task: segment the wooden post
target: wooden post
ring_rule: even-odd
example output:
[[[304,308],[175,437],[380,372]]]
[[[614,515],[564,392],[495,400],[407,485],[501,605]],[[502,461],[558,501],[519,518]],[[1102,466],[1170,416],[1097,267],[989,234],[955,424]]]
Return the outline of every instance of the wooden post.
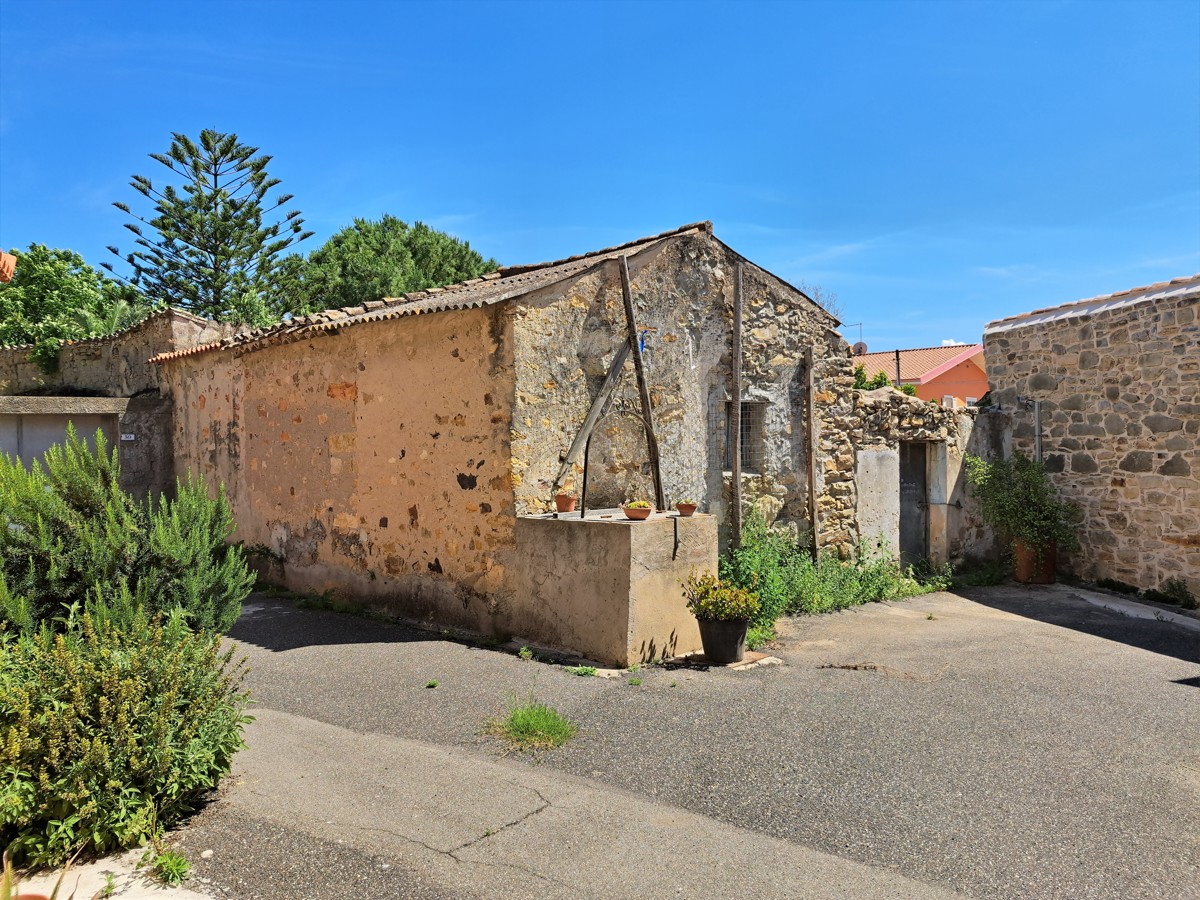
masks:
[[[735,548],[740,546],[743,521],[742,510],[741,455],[742,343],[743,269],[741,260],[736,263],[732,329],[732,383],[731,390],[732,400],[730,410],[732,494],[733,518],[733,533],[732,544]]]
[[[613,394],[620,379],[624,364],[628,358],[630,351],[630,344],[626,341],[620,346],[615,354],[605,381],[592,404],[579,431],[575,437],[561,465],[552,487],[552,494],[558,491],[565,481],[576,458],[589,441],[592,431],[604,408]]]
[[[805,352],[806,383],[805,400],[807,433],[806,438],[807,451],[806,455],[808,483],[808,501],[810,525],[812,536],[812,555],[815,563],[819,552],[818,534],[819,530],[817,496],[816,461],[819,436],[816,419],[814,398],[815,386],[814,359],[813,349],[810,345]]]
[[[627,338],[634,361],[646,435],[648,452],[653,472],[656,506],[659,511],[665,511],[666,505],[662,481],[659,449],[654,427],[652,410],[633,308],[631,285],[627,258],[623,255],[618,257],[627,327]]]

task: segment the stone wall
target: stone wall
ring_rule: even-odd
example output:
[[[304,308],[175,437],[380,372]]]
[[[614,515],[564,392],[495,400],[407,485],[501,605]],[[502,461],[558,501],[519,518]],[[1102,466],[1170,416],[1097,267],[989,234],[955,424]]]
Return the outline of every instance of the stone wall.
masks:
[[[727,403],[731,398],[731,336],[735,273],[739,255],[705,233],[671,239],[629,258],[636,326],[657,329],[647,336],[645,362],[668,505],[684,497],[695,499],[721,521],[723,541],[728,539]],[[566,283],[515,299],[514,354],[516,369],[513,446],[517,510],[524,514],[550,509],[553,480],[627,333],[618,266],[611,260]],[[839,400],[845,403],[852,377],[846,343],[831,330],[835,320],[794,289],[750,263],[743,263],[743,400],[762,403],[761,471],[744,475],[744,502],[758,505],[771,518],[808,528],[804,356],[813,347],[819,385],[826,386],[816,413],[827,418]],[[653,499],[653,485],[632,362],[628,362],[611,411],[595,428],[589,460],[588,505],[594,509],[637,497]],[[826,500],[829,540],[848,538],[848,528],[838,514],[845,507],[837,497]],[[582,479],[582,458],[574,467],[566,486],[578,494]],[[831,437],[824,447],[831,453],[838,443]]]
[[[1014,418],[1013,447],[1033,456],[1035,421],[1030,401],[1040,400],[1044,460],[1062,494],[1084,510],[1080,555],[1068,564],[1086,579],[1113,578],[1144,588],[1159,587],[1166,578],[1184,577],[1195,594],[1200,591],[1200,284],[1193,289],[1106,303],[1086,303],[990,324],[985,332],[985,351],[994,402],[1011,411]]]
[[[934,564],[994,557],[997,545],[993,531],[983,521],[981,511],[966,483],[963,461],[966,454],[995,459],[1007,453],[1011,423],[1007,415],[998,411],[948,407],[911,397],[889,387],[869,391],[853,391],[853,412],[841,421],[847,447],[840,456],[825,460],[826,477],[852,482],[855,500],[855,527],[857,540],[870,542],[882,537],[885,551],[899,553],[899,447],[902,441],[928,444],[926,474],[929,497],[929,557]]]
[[[158,369],[147,361],[154,355],[217,340],[231,333],[231,327],[196,317],[178,310],[169,309],[148,318],[132,328],[113,336],[66,344],[60,350],[58,371],[49,376],[28,358],[29,348],[0,347],[0,395],[83,393],[114,397],[128,397],[141,392],[160,389]]]

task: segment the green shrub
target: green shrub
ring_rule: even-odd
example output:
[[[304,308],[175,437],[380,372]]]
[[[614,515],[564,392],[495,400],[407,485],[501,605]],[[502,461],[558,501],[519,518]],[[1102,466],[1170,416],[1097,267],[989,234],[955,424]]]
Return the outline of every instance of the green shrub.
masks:
[[[109,452],[103,432],[96,432],[94,453],[69,427],[66,443],[49,448],[43,460],[26,469],[12,458],[0,453],[0,618],[23,628],[57,620],[67,608],[85,606],[97,592],[112,598],[127,588],[136,603],[153,612],[180,606],[194,628],[224,631],[233,625],[255,580],[241,548],[224,543],[234,526],[223,490],[212,500],[202,480],[178,481],[176,499],[139,502],[120,488],[116,450]]]
[[[749,589],[738,587],[711,574],[697,575],[692,574],[684,585],[684,592],[688,607],[697,619],[708,621],[753,621],[760,610],[757,596]]]
[[[720,561],[720,576],[734,586],[755,592],[759,599],[759,612],[750,620],[753,627],[770,627],[780,615],[804,613],[824,613],[872,601],[900,599],[946,588],[950,582],[946,570],[930,571],[925,580],[914,576],[912,572],[879,552],[862,549],[856,559],[844,561],[830,554],[820,554],[817,560],[787,532],[771,529],[757,512],[751,512],[744,524],[740,546],[726,553]]]
[[[1035,551],[1039,560],[1046,546],[1053,541],[1061,551],[1071,552],[1079,548],[1077,530],[1082,515],[1077,507],[1061,499],[1043,464],[1018,453],[1007,459],[989,461],[968,454],[964,459],[967,478],[980,502],[984,519],[1012,542],[1019,541]]]
[[[241,732],[247,695],[240,688],[245,665],[232,659],[233,647],[222,652],[220,636],[191,633],[180,611],[148,619],[127,594],[114,605],[125,608],[120,622],[86,612],[69,616],[57,633],[47,626],[20,633],[0,629],[0,766],[4,774],[0,792],[0,839],[17,859],[36,865],[56,865],[81,848],[102,853],[140,845],[155,838],[228,773],[234,752],[243,746]]]

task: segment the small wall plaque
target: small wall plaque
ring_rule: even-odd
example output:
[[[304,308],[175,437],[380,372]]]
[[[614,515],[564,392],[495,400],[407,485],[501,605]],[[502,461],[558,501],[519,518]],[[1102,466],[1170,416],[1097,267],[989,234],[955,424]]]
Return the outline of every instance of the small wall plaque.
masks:
[[[120,438],[121,442],[128,442],[136,440],[136,435],[132,433],[121,433]]]

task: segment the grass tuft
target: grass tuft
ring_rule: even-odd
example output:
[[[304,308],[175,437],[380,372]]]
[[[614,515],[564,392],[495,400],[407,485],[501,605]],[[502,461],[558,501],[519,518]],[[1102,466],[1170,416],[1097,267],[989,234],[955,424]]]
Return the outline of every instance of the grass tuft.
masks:
[[[525,702],[519,703],[514,699],[510,702],[508,714],[489,723],[489,731],[505,738],[517,749],[552,749],[563,745],[577,733],[577,726],[552,707],[537,701],[532,693]]]

